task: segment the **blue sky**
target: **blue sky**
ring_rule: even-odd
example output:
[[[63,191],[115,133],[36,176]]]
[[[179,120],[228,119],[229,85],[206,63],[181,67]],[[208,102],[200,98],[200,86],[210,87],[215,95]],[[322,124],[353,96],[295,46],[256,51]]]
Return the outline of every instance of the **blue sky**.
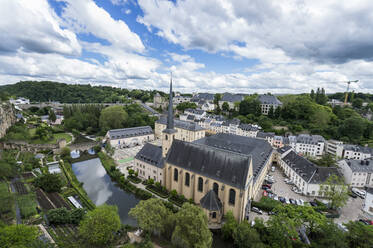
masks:
[[[0,12],[0,37],[4,42],[0,46],[0,84],[16,83],[20,80],[50,80],[67,83],[100,84],[118,87],[166,90],[169,79],[169,71],[173,72],[176,90],[187,92],[221,92],[254,93],[290,93],[309,92],[312,88],[323,87],[329,92],[344,91],[346,85],[343,81],[359,79],[359,84],[351,84],[352,90],[369,92],[373,89],[372,70],[373,46],[371,42],[373,35],[371,27],[373,19],[370,14],[373,5],[371,1],[352,1],[339,0],[303,2],[292,0],[285,0],[280,3],[268,0],[238,0],[225,1],[209,0],[170,1],[164,0],[20,0],[4,0]]]

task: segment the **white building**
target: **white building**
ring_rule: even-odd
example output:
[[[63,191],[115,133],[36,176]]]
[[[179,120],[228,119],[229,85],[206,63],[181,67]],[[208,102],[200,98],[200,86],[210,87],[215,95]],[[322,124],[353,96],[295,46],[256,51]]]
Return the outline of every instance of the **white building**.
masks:
[[[14,100],[15,99],[10,99],[9,101],[10,103],[15,105],[22,104],[30,104],[30,100],[22,97],[19,98]]]
[[[237,131],[237,135],[249,137],[256,137],[259,131],[259,127],[257,125],[247,124],[240,124],[238,127]]]
[[[278,163],[280,167],[284,172],[301,191],[303,195],[312,196],[317,196],[321,197],[323,196],[320,190],[320,185],[326,181],[331,175],[336,175],[342,177],[342,175],[336,167],[323,167],[317,166],[298,154],[291,149],[286,149],[283,153],[278,155]],[[282,151],[285,148],[279,148],[278,151]]]
[[[345,159],[340,161],[339,160],[338,164],[341,169],[345,179],[346,183],[352,186],[353,187],[360,187],[362,188],[367,186],[369,187],[373,187],[373,160],[371,159],[359,160],[349,159]]]
[[[256,137],[260,139],[264,139],[268,141],[272,146],[273,144],[275,133],[271,132],[258,132]]]
[[[215,104],[213,103],[207,102],[207,101],[203,103],[202,103],[200,107],[201,107],[202,110],[207,111],[213,111],[215,108]]]
[[[235,108],[235,104],[236,102],[240,102],[245,99],[244,98],[243,95],[227,93],[224,93],[222,96],[221,100],[218,102],[221,109],[225,101],[226,102],[227,102],[229,106],[230,109],[234,109]]]
[[[127,128],[121,129],[117,129],[109,130],[106,135],[105,137],[108,142],[110,142],[110,145],[115,148],[119,148],[130,147],[146,143],[146,142],[153,141],[154,139],[154,135],[153,131],[150,126],[143,126],[139,127]]]
[[[296,141],[295,148],[295,152],[299,153],[303,155],[306,155],[314,157],[321,156],[323,153],[325,144],[325,140],[322,136],[318,135],[301,134],[297,136]]]
[[[134,159],[134,170],[138,172],[138,176],[143,179],[152,179],[156,182],[162,183],[163,179],[163,174],[164,160],[162,157],[162,147],[147,143],[143,147],[136,155]]]
[[[196,109],[188,108],[184,110],[184,115],[190,115],[194,116],[195,121],[196,120],[199,120],[206,116],[206,112],[204,110],[198,109]]]
[[[364,206],[363,211],[364,211],[370,215],[373,216],[373,188],[368,188],[366,192],[366,194]]]
[[[342,141],[332,140],[327,140],[325,144],[325,149],[326,153],[330,154],[338,158],[342,158],[343,154],[343,150],[344,148],[343,143]]]
[[[181,103],[188,102],[190,102],[191,98],[192,97],[187,96],[183,96],[179,95],[174,97],[173,98],[173,105],[177,105]]]
[[[363,160],[371,157],[373,152],[373,150],[372,148],[355,145],[344,145],[343,158],[348,159],[352,159]]]
[[[261,104],[261,113],[265,115],[268,115],[270,109],[272,106],[273,110],[275,110],[280,106],[282,106],[282,102],[278,100],[276,96],[272,95],[260,95],[258,98]]]

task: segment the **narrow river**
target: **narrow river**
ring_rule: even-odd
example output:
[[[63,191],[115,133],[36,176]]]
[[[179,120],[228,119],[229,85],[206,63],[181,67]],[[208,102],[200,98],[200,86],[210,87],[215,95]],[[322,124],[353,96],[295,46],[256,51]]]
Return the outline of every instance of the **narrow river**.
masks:
[[[118,211],[122,224],[137,225],[135,220],[127,215],[130,209],[136,206],[139,201],[134,195],[126,192],[121,189],[114,184],[111,179],[107,174],[105,168],[103,167],[99,158],[89,160],[72,164],[72,168],[78,180],[83,183],[83,187],[87,193],[89,197],[97,206],[101,205],[105,203],[111,205],[115,205],[118,207]]]

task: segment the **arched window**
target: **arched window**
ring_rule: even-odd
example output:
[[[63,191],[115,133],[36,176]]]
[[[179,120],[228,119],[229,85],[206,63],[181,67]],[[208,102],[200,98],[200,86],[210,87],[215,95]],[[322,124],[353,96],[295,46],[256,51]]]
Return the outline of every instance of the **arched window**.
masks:
[[[219,188],[219,185],[216,183],[214,183],[213,186],[213,190],[218,197]]]
[[[198,191],[201,192],[203,191],[203,180],[200,176],[198,179]]]
[[[234,189],[230,189],[229,192],[229,204],[234,205],[235,205],[235,203],[236,193]]]
[[[213,212],[212,214],[212,218],[215,219],[216,217],[216,212]]]
[[[185,175],[185,184],[186,186],[190,186],[190,174],[187,172]]]
[[[165,140],[168,140],[168,135],[165,135]]]
[[[178,169],[175,168],[174,171],[174,181],[176,181],[177,183],[178,179]]]

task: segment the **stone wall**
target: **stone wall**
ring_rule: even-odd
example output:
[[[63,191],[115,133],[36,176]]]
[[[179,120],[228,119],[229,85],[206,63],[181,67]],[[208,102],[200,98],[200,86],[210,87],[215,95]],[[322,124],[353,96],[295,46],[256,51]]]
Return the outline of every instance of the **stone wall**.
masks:
[[[62,148],[66,146],[66,141],[63,139],[59,140],[58,140],[56,144],[30,144],[24,141],[6,141],[0,142],[0,149],[8,150],[12,150],[27,151],[35,153],[48,150],[52,150],[54,154],[59,153]]]
[[[2,102],[4,103],[0,103],[0,138],[4,137],[8,128],[16,122],[15,110],[13,106],[10,103],[6,102]]]

